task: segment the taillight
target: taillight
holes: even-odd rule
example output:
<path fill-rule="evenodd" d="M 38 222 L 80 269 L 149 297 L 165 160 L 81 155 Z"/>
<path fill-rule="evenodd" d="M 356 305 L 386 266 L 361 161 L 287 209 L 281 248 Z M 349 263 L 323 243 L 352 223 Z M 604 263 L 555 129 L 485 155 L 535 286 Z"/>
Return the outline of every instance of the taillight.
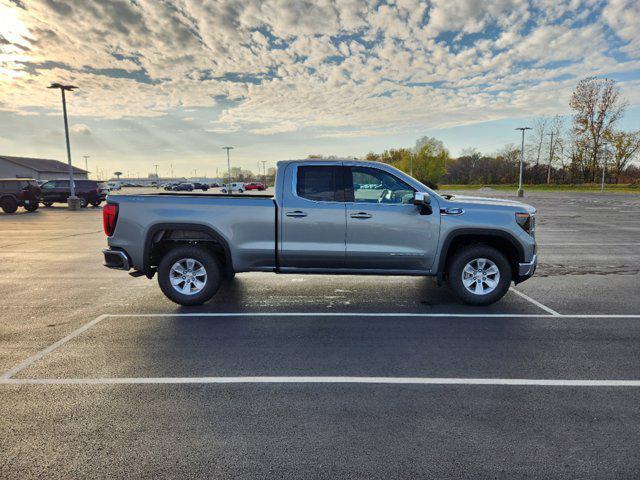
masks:
<path fill-rule="evenodd" d="M 117 220 L 118 210 L 118 204 L 106 204 L 103 208 L 103 223 L 104 231 L 107 236 L 112 236 L 115 230 Z"/>

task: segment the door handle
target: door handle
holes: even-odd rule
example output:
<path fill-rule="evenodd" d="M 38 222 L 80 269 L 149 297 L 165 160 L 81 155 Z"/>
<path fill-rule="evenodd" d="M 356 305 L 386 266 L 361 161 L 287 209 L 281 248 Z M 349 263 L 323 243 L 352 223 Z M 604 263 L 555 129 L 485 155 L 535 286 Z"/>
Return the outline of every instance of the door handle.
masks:
<path fill-rule="evenodd" d="M 285 213 L 286 216 L 298 218 L 305 217 L 308 215 L 305 212 L 298 210 L 294 211 L 288 212 Z"/>
<path fill-rule="evenodd" d="M 366 219 L 371 218 L 372 215 L 365 212 L 357 212 L 359 213 L 354 213 L 350 215 L 351 218 L 360 219 Z"/>

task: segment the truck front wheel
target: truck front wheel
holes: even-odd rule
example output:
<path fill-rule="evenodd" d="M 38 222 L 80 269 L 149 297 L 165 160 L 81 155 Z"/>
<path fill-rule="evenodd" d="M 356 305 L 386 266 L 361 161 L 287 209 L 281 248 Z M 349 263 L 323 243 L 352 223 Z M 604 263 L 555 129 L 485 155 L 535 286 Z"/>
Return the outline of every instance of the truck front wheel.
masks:
<path fill-rule="evenodd" d="M 464 303 L 472 305 L 489 305 L 501 299 L 507 292 L 510 286 L 512 274 L 510 265 L 505 255 L 493 247 L 482 245 L 475 245 L 461 249 L 455 253 L 449 264 L 448 272 L 448 282 L 453 291 Z"/>
<path fill-rule="evenodd" d="M 202 304 L 211 299 L 220 287 L 222 276 L 222 270 L 216 258 L 209 252 L 199 247 L 191 246 L 179 246 L 167 252 L 160 262 L 158 268 L 158 280 L 160 288 L 167 297 L 174 302 L 185 306 Z"/>

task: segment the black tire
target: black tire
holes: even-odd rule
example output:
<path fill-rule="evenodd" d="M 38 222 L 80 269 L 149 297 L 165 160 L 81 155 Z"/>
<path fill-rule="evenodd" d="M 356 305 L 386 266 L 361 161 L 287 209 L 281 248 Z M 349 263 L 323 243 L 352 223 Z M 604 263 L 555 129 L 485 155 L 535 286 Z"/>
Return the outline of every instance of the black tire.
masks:
<path fill-rule="evenodd" d="M 53 204 L 53 202 L 42 202 L 44 206 L 48 208 L 52 206 Z"/>
<path fill-rule="evenodd" d="M 93 201 L 95 202 L 91 202 L 91 205 L 96 208 L 100 206 L 102 202 L 100 201 Z"/>
<path fill-rule="evenodd" d="M 178 304 L 187 306 L 203 304 L 212 298 L 219 289 L 223 275 L 222 269 L 217 259 L 209 252 L 203 248 L 191 246 L 178 246 L 166 253 L 160 262 L 158 268 L 158 282 L 161 289 L 167 298 Z M 183 259 L 192 259 L 200 263 L 206 272 L 206 279 L 204 287 L 199 292 L 192 294 L 184 294 L 179 292 L 173 286 L 171 282 L 173 275 L 171 271 L 173 265 Z"/>
<path fill-rule="evenodd" d="M 510 264 L 506 256 L 498 250 L 492 247 L 484 245 L 473 245 L 464 248 L 456 252 L 450 262 L 447 270 L 449 286 L 460 300 L 469 305 L 489 305 L 501 299 L 508 291 L 511 283 L 512 273 Z M 497 267 L 499 274 L 499 278 L 497 284 L 493 290 L 487 293 L 481 294 L 477 294 L 470 291 L 465 286 L 463 282 L 463 271 L 467 264 L 477 259 L 488 259 Z M 482 289 L 486 284 L 489 289 L 488 283 L 482 282 Z"/>
<path fill-rule="evenodd" d="M 88 202 L 86 198 L 82 197 L 78 197 L 80 198 L 80 207 L 82 208 L 86 208 L 88 206 Z"/>
<path fill-rule="evenodd" d="M 244 192 L 244 190 L 243 189 L 239 189 L 238 191 L 240 194 Z"/>
<path fill-rule="evenodd" d="M 33 212 L 37 210 L 39 205 L 37 201 L 32 201 L 28 204 L 30 205 L 25 205 L 24 208 L 29 212 Z"/>
<path fill-rule="evenodd" d="M 10 197 L 6 197 L 0 201 L 0 206 L 4 212 L 10 214 L 15 213 L 18 207 L 18 203 L 14 198 Z"/>

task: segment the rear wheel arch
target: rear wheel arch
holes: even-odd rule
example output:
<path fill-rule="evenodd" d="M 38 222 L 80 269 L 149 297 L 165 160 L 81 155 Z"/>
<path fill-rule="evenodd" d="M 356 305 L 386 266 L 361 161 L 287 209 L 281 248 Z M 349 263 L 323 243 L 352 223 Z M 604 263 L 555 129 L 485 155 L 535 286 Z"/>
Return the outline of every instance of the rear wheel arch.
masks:
<path fill-rule="evenodd" d="M 154 266 L 159 265 L 161 259 L 168 251 L 177 246 L 186 245 L 195 245 L 203 247 L 212 253 L 220 260 L 225 276 L 232 277 L 234 273 L 231 252 L 227 241 L 219 232 L 208 226 L 200 224 L 180 223 L 164 223 L 151 226 L 146 235 L 143 256 L 143 264 L 144 272 L 150 279 L 154 272 Z"/>
<path fill-rule="evenodd" d="M 457 251 L 471 245 L 486 245 L 495 248 L 506 256 L 511 266 L 513 278 L 517 276 L 517 269 L 518 263 L 524 261 L 524 250 L 515 237 L 509 233 L 500 230 L 482 229 L 461 229 L 449 233 L 443 242 L 439 260 L 437 272 L 441 279 L 446 273 L 451 260 Z"/>

